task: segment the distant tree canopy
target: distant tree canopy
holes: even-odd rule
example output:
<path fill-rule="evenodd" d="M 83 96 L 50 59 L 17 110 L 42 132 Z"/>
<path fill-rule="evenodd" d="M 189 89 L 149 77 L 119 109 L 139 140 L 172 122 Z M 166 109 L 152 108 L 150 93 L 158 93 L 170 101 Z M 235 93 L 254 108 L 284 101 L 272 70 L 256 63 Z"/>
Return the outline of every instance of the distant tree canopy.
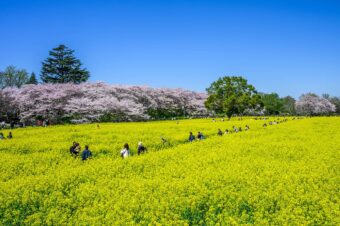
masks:
<path fill-rule="evenodd" d="M 29 78 L 28 79 L 28 74 L 26 70 L 22 69 L 18 69 L 14 66 L 9 66 L 2 72 L 0 72 L 0 89 L 2 89 L 8 87 L 20 87 L 25 84 L 26 84 Z"/>
<path fill-rule="evenodd" d="M 277 115 L 283 112 L 284 110 L 284 105 L 283 100 L 279 97 L 280 96 L 276 93 L 265 94 L 263 93 L 259 95 L 261 95 L 261 99 L 263 103 L 267 114 L 272 115 Z"/>
<path fill-rule="evenodd" d="M 290 115 L 295 115 L 296 113 L 295 105 L 296 101 L 293 97 L 289 96 L 287 96 L 282 98 L 284 110 L 284 113 L 286 113 Z"/>
<path fill-rule="evenodd" d="M 73 83 L 77 84 L 85 82 L 89 79 L 90 73 L 85 69 L 87 68 L 82 68 L 82 64 L 79 59 L 78 59 L 72 54 L 75 52 L 64 45 L 60 45 L 51 51 L 49 53 L 50 56 L 42 63 L 41 78 L 42 82 L 47 83 Z"/>
<path fill-rule="evenodd" d="M 234 114 L 242 114 L 245 110 L 254 108 L 262 104 L 261 98 L 257 93 L 255 87 L 247 83 L 247 80 L 242 77 L 238 76 L 225 76 L 212 83 L 209 88 L 206 89 L 208 93 L 208 97 L 205 103 L 206 108 L 215 112 L 219 114 L 226 114 L 229 118 Z"/>

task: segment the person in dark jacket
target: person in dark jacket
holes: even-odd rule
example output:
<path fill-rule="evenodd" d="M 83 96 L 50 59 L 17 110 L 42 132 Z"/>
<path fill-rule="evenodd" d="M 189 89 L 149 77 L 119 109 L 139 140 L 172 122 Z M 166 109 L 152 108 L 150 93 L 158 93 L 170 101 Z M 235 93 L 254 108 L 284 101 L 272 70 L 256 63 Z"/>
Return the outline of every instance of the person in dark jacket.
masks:
<path fill-rule="evenodd" d="M 218 129 L 218 133 L 217 134 L 218 136 L 222 136 L 223 135 L 223 131 L 222 133 L 221 129 Z"/>
<path fill-rule="evenodd" d="M 88 158 L 92 157 L 92 153 L 89 149 L 89 146 L 87 145 L 86 144 L 85 149 L 82 153 L 81 156 L 83 161 L 87 160 Z"/>
<path fill-rule="evenodd" d="M 75 142 L 73 142 L 73 144 L 70 148 L 70 154 L 75 155 L 75 150 L 77 146 L 77 143 Z"/>
<path fill-rule="evenodd" d="M 191 142 L 195 140 L 195 137 L 192 132 L 190 132 L 189 139 L 188 138 L 189 142 Z"/>
<path fill-rule="evenodd" d="M 197 137 L 198 140 L 203 140 L 204 139 L 204 135 L 200 132 L 198 132 Z"/>
<path fill-rule="evenodd" d="M 138 155 L 139 155 L 147 151 L 147 148 L 144 146 L 143 145 L 141 141 L 138 143 Z"/>
<path fill-rule="evenodd" d="M 12 139 L 13 137 L 12 132 L 8 132 L 10 133 L 8 134 L 7 139 Z"/>

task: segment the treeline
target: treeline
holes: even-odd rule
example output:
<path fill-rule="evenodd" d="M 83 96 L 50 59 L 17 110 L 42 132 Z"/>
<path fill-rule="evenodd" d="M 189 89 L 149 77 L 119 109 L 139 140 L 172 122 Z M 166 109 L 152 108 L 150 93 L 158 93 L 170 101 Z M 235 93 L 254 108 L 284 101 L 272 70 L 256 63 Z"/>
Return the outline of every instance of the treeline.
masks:
<path fill-rule="evenodd" d="M 255 87 L 247 82 L 242 76 L 225 76 L 212 83 L 206 90 L 207 94 L 194 92 L 178 89 L 155 89 L 147 87 L 131 86 L 114 86 L 102 83 L 87 83 L 90 73 L 74 55 L 74 51 L 62 44 L 50 51 L 48 57 L 43 61 L 39 80 L 33 71 L 30 75 L 25 69 L 18 69 L 13 66 L 9 66 L 0 72 L 0 121 L 7 121 L 24 122 L 30 124 L 45 121 L 52 123 L 77 123 L 99 121 L 135 121 L 155 119 L 163 119 L 183 117 L 227 116 L 240 115 L 325 115 L 340 114 L 340 98 L 325 94 L 321 96 L 311 93 L 302 94 L 297 101 L 292 96 L 281 97 L 276 93 L 269 94 L 258 92 Z"/>
<path fill-rule="evenodd" d="M 107 122 L 131 121 L 141 121 L 153 119 L 164 119 L 174 117 L 199 117 L 203 115 L 207 115 L 207 111 L 204 105 L 206 94 L 179 89 L 157 89 L 144 86 L 124 86 L 110 85 L 103 83 L 84 83 L 78 84 L 67 83 L 63 84 L 51 84 L 25 85 L 20 88 L 10 87 L 4 89 L 0 91 L 0 100 L 2 120 L 9 121 L 20 121 L 26 124 L 33 124 L 45 122 L 54 124 L 65 123 Z"/>
<path fill-rule="evenodd" d="M 329 115 L 340 114 L 340 98 L 332 96 L 328 94 L 324 94 L 323 93 L 321 97 L 314 93 L 310 93 L 302 94 L 297 101 L 292 96 L 281 97 L 276 93 L 267 94 L 261 93 L 261 99 L 263 103 L 264 109 L 264 113 L 267 115 L 303 115 L 310 116 L 325 115 Z"/>
<path fill-rule="evenodd" d="M 340 97 L 333 97 L 328 94 L 325 94 L 320 97 L 313 93 L 307 93 L 300 96 L 297 101 L 293 97 L 289 96 L 281 98 L 278 94 L 274 93 L 267 94 L 263 93 L 259 93 L 253 85 L 248 84 L 247 80 L 239 76 L 225 76 L 212 83 L 209 88 L 207 88 L 208 97 L 205 103 L 206 108 L 220 115 L 225 115 L 229 117 L 233 115 L 309 115 L 307 116 L 323 115 L 340 114 Z"/>
<path fill-rule="evenodd" d="M 14 66 L 7 66 L 4 71 L 0 71 L 0 89 L 3 89 L 7 87 L 21 87 L 22 85 L 29 84 L 38 84 L 38 81 L 34 72 L 31 73 L 31 75 L 24 69 L 18 69 Z"/>

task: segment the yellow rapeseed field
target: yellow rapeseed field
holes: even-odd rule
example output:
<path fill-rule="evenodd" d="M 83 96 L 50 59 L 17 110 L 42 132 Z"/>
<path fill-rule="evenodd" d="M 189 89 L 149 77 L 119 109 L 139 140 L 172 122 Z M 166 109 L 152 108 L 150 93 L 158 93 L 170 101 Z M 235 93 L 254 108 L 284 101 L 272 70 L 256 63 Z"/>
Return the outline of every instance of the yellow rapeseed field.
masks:
<path fill-rule="evenodd" d="M 0 225 L 178 225 L 235 225 L 244 224 L 267 225 L 340 225 L 340 160 L 340 117 L 316 117 L 296 120 L 289 118 L 286 122 L 264 128 L 263 124 L 278 119 L 256 120 L 247 117 L 240 121 L 236 118 L 229 121 L 202 119 L 174 121 L 104 124 L 73 125 L 40 128 L 26 128 L 13 130 L 13 139 L 0 140 Z M 84 162 L 69 155 L 69 149 L 73 141 L 79 142 L 83 148 L 88 143 L 93 154 L 93 158 Z M 250 130 L 221 136 L 217 136 L 217 129 L 231 129 L 233 125 L 240 127 L 250 126 Z M 120 158 L 120 151 L 125 143 L 129 143 L 134 155 L 126 159 Z M 187 142 L 190 130 L 196 135 L 199 130 L 205 135 L 206 139 L 201 141 Z M 148 153 L 137 156 L 137 142 L 141 140 L 148 149 Z M 161 137 L 169 141 L 163 145 Z M 2 131 L 7 135 L 8 131 Z"/>

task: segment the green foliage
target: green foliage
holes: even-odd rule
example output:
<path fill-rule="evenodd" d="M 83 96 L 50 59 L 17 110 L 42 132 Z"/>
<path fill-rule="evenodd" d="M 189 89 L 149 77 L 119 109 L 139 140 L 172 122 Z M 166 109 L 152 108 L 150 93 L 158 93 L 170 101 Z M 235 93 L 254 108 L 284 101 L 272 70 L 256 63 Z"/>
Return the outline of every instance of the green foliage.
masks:
<path fill-rule="evenodd" d="M 122 113 L 106 113 L 104 114 L 99 117 L 99 121 L 102 122 L 119 122 L 124 121 L 126 120 L 126 116 Z"/>
<path fill-rule="evenodd" d="M 225 76 L 212 83 L 207 90 L 209 96 L 205 104 L 206 108 L 213 111 L 218 114 L 224 113 L 229 117 L 234 114 L 242 114 L 246 109 L 250 108 L 254 108 L 258 105 L 262 105 L 260 97 L 257 93 L 255 87 L 247 83 L 247 80 L 242 77 L 232 76 Z"/>
<path fill-rule="evenodd" d="M 78 84 L 82 82 L 86 82 L 89 78 L 90 75 L 86 68 L 82 69 L 82 65 L 79 59 L 78 59 L 72 54 L 75 52 L 64 45 L 60 45 L 49 52 L 50 56 L 42 63 L 41 80 L 45 83 L 74 83 Z"/>
<path fill-rule="evenodd" d="M 296 115 L 295 103 L 296 101 L 293 97 L 289 96 L 287 96 L 283 98 L 282 99 L 284 111 L 284 113 L 288 113 L 290 115 Z"/>
<path fill-rule="evenodd" d="M 334 104 L 336 107 L 336 114 L 340 114 L 340 98 L 338 97 L 331 97 L 330 100 L 330 102 Z"/>
<path fill-rule="evenodd" d="M 34 72 L 32 72 L 31 75 L 26 83 L 27 84 L 33 84 L 37 85 L 38 83 L 38 81 Z"/>
<path fill-rule="evenodd" d="M 206 214 L 209 210 L 209 205 L 204 201 L 200 201 L 197 206 L 195 206 L 192 208 L 189 207 L 185 208 L 181 215 L 181 218 L 184 220 L 188 221 L 189 225 L 206 225 L 205 219 L 206 215 Z"/>
<path fill-rule="evenodd" d="M 266 110 L 267 114 L 272 115 L 277 115 L 283 112 L 284 110 L 284 105 L 283 101 L 279 96 L 277 93 L 272 93 L 268 94 L 261 94 L 261 99 L 263 103 Z"/>
<path fill-rule="evenodd" d="M 20 87 L 25 84 L 26 84 L 29 78 L 28 79 L 28 74 L 26 70 L 22 69 L 18 69 L 14 66 L 8 66 L 5 70 L 4 72 L 0 72 L 0 89 L 2 89 L 6 87 Z"/>
<path fill-rule="evenodd" d="M 175 117 L 181 117 L 185 115 L 185 111 L 184 109 L 176 108 L 170 109 L 172 108 L 167 109 L 161 108 L 150 108 L 147 110 L 147 114 L 153 119 L 167 119 Z"/>

